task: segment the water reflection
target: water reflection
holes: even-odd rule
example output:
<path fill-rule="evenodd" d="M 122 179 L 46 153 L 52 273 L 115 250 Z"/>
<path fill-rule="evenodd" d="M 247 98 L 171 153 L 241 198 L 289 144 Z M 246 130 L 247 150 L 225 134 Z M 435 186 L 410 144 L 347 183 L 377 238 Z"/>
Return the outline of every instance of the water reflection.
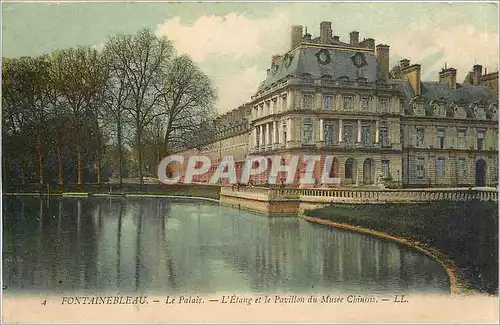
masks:
<path fill-rule="evenodd" d="M 38 291 L 49 290 L 58 292 L 91 291 L 133 293 L 280 292 L 407 293 L 416 292 L 448 293 L 448 279 L 443 269 L 434 261 L 424 255 L 397 244 L 372 237 L 312 224 L 293 218 L 269 218 L 205 202 L 158 199 L 53 199 L 49 202 L 33 198 L 13 199 L 4 199 L 4 282 L 11 291 Z"/>

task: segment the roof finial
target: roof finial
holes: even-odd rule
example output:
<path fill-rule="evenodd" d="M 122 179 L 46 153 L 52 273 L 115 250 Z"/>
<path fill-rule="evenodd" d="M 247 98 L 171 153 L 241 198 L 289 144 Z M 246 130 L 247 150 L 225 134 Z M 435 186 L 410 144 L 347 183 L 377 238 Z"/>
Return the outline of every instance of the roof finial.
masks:
<path fill-rule="evenodd" d="M 305 27 L 305 34 L 307 35 L 308 34 L 307 29 L 307 27 Z"/>
<path fill-rule="evenodd" d="M 446 71 L 447 67 L 447 62 L 445 60 L 445 67 L 444 67 Z"/>

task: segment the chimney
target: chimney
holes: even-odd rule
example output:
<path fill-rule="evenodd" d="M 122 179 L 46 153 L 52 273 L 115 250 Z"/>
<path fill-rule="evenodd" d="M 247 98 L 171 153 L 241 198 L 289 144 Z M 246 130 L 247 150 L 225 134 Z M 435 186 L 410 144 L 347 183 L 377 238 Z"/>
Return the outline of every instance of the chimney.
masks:
<path fill-rule="evenodd" d="M 456 89 L 456 69 L 452 68 L 444 68 L 439 74 L 439 83 L 443 84 L 447 84 L 451 89 Z"/>
<path fill-rule="evenodd" d="M 330 44 L 332 39 L 332 35 L 331 22 L 324 21 L 320 23 L 320 42 L 323 44 Z"/>
<path fill-rule="evenodd" d="M 403 78 L 404 78 L 409 81 L 410 85 L 411 85 L 416 96 L 420 96 L 421 94 L 421 65 L 419 64 L 414 64 L 410 66 L 409 64 L 409 60 L 405 59 L 400 61 L 401 71 Z"/>
<path fill-rule="evenodd" d="M 482 76 L 482 66 L 477 64 L 473 66 L 473 85 L 479 85 L 481 76 Z"/>
<path fill-rule="evenodd" d="M 302 40 L 303 30 L 303 26 L 301 25 L 295 25 L 291 27 L 291 50 L 301 44 Z"/>
<path fill-rule="evenodd" d="M 380 70 L 387 79 L 389 78 L 389 46 L 384 44 L 380 44 L 376 46 L 376 54 L 379 65 Z"/>
<path fill-rule="evenodd" d="M 305 33 L 302 39 L 305 42 L 311 42 L 312 40 L 312 35 L 307 32 L 307 27 L 305 30 Z"/>
<path fill-rule="evenodd" d="M 335 35 L 334 37 L 333 35 L 333 41 L 338 42 L 340 42 L 339 36 Z"/>
<path fill-rule="evenodd" d="M 350 44 L 354 46 L 358 46 L 359 44 L 359 32 L 357 31 L 352 31 L 350 34 Z"/>

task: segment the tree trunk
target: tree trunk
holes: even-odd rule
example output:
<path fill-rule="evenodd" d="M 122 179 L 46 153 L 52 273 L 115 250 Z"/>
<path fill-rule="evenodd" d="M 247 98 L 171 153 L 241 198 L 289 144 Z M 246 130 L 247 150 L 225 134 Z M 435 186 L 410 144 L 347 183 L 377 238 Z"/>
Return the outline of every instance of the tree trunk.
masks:
<path fill-rule="evenodd" d="M 82 168 L 81 153 L 81 149 L 79 145 L 77 148 L 77 180 L 78 186 L 82 186 Z"/>
<path fill-rule="evenodd" d="M 141 131 L 141 126 L 139 125 L 137 125 L 137 132 L 138 160 L 138 174 L 140 185 L 143 185 L 143 173 L 142 166 L 143 168 L 142 153 L 142 149 L 141 136 L 142 138 Z"/>
<path fill-rule="evenodd" d="M 61 157 L 61 148 L 60 144 L 57 144 L 56 148 L 57 150 L 58 172 L 58 184 L 60 188 L 61 190 L 63 186 L 63 169 Z"/>
<path fill-rule="evenodd" d="M 100 151 L 98 148 L 96 152 L 95 164 L 96 170 L 96 174 L 97 184 L 100 184 L 101 182 L 101 178 L 100 161 Z"/>
<path fill-rule="evenodd" d="M 38 169 L 39 181 L 40 184 L 44 184 L 43 165 L 43 156 L 41 146 L 41 142 L 39 138 L 38 137 L 37 144 L 37 165 Z"/>
<path fill-rule="evenodd" d="M 123 172 L 123 160 L 122 141 L 122 136 L 121 123 L 120 118 L 118 118 L 117 123 L 117 133 L 118 149 L 119 169 L 119 173 L 118 177 L 120 186 L 121 186 L 123 182 L 122 178 Z"/>

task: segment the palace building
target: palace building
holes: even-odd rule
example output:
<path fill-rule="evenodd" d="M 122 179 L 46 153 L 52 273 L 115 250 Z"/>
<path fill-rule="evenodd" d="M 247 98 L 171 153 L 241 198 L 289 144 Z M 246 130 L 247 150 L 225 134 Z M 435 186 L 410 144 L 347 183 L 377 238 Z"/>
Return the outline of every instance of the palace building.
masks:
<path fill-rule="evenodd" d="M 351 32 L 347 41 L 334 34 L 330 22 L 321 22 L 319 37 L 314 37 L 300 26 L 291 26 L 291 47 L 285 54 L 273 56 L 265 78 L 248 103 L 218 118 L 218 139 L 201 150 L 192 149 L 183 153 L 210 155 L 215 166 L 223 156 L 231 155 L 235 157 L 237 174 L 241 173 L 242 164 L 249 155 L 282 156 L 284 165 L 291 155 L 318 155 L 323 158 L 316 165 L 314 176 L 320 186 L 320 171 L 324 168 L 325 156 L 335 156 L 328 176 L 341 178 L 341 186 L 376 186 L 382 184 L 393 187 L 428 187 L 485 186 L 496 185 L 498 178 L 498 72 L 483 75 L 481 65 L 474 65 L 463 83 L 457 82 L 456 69 L 446 66 L 436 77 L 436 82 L 421 81 L 421 66 L 404 59 L 390 70 L 390 46 L 385 44 L 375 45 L 375 39 L 369 38 L 360 40 L 358 31 Z M 254 180 L 258 183 L 265 183 L 268 176 L 266 171 Z M 207 181 L 213 169 L 198 181 Z M 304 168 L 302 163 L 297 178 Z"/>

